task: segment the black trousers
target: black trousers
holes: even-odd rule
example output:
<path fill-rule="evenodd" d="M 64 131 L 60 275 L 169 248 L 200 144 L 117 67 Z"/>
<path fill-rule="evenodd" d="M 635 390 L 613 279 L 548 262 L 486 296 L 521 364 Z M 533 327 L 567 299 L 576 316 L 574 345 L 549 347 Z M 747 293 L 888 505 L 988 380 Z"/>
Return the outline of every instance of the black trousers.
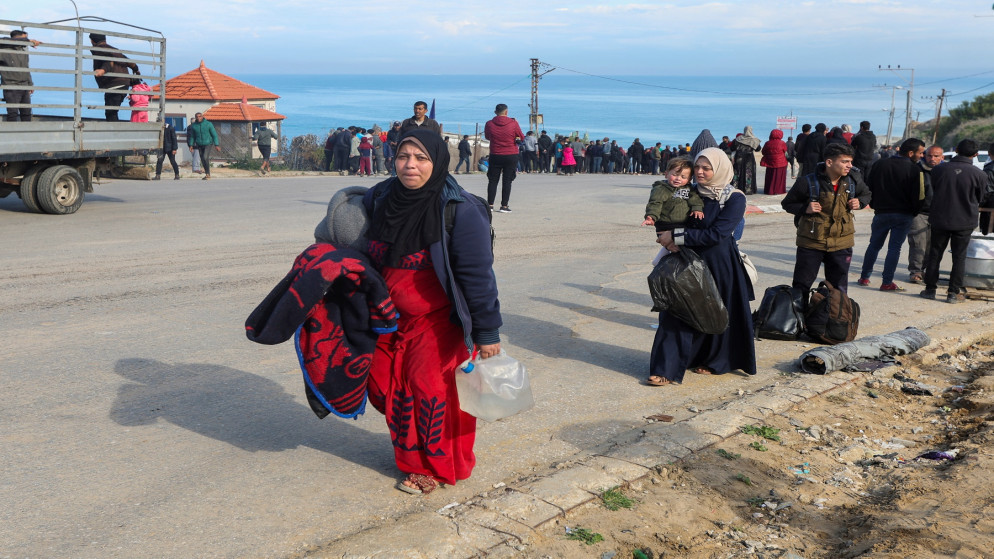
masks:
<path fill-rule="evenodd" d="M 540 160 L 539 164 L 540 168 L 540 172 L 548 173 L 550 169 L 551 164 L 551 160 L 550 153 L 547 151 L 540 153 Z"/>
<path fill-rule="evenodd" d="M 536 151 L 524 151 L 525 158 L 524 165 L 524 170 L 527 172 L 533 172 L 539 169 L 539 164 L 538 157 Z"/>
<path fill-rule="evenodd" d="M 939 273 L 939 265 L 946 247 L 950 245 L 952 256 L 952 266 L 947 293 L 952 294 L 964 292 L 963 283 L 965 263 L 967 250 L 973 229 L 963 230 L 947 230 L 932 228 L 929 248 L 926 259 L 924 279 L 926 290 L 936 290 Z"/>
<path fill-rule="evenodd" d="M 348 162 L 349 156 L 349 148 L 344 148 L 336 147 L 334 151 L 334 170 L 339 171 L 347 171 L 349 168 Z"/>
<path fill-rule="evenodd" d="M 125 93 L 104 93 L 104 104 L 108 106 L 121 106 L 127 94 Z M 106 121 L 119 121 L 118 110 L 105 109 Z"/>
<path fill-rule="evenodd" d="M 516 176 L 516 172 L 518 160 L 518 154 L 504 155 L 497 155 L 491 154 L 489 158 L 489 166 L 487 174 L 488 180 L 488 203 L 492 206 L 495 200 L 498 182 L 503 178 L 501 206 L 508 206 L 512 183 Z"/>
<path fill-rule="evenodd" d="M 162 153 L 158 156 L 156 164 L 156 177 L 160 176 L 162 171 L 164 161 L 166 157 L 168 157 L 171 165 L 176 177 L 180 176 L 179 175 L 179 169 L 178 165 L 176 161 L 175 154 L 171 151 Z"/>
<path fill-rule="evenodd" d="M 203 170 L 206 176 L 210 176 L 211 172 L 210 169 L 210 165 L 211 149 L 215 146 L 211 145 L 206 145 L 204 146 L 195 146 L 195 148 L 199 154 L 200 159 L 202 163 Z"/>
<path fill-rule="evenodd" d="M 795 265 L 792 282 L 792 286 L 801 290 L 806 294 L 811 288 L 817 278 L 821 265 L 824 264 L 825 270 L 825 280 L 841 291 L 847 292 L 848 280 L 847 276 L 850 267 L 853 250 L 851 248 L 830 252 L 806 248 L 797 247 Z"/>
<path fill-rule="evenodd" d="M 325 156 L 323 164 L 323 171 L 330 171 L 331 169 L 332 162 L 334 158 L 334 151 L 326 149 L 324 151 Z"/>
<path fill-rule="evenodd" d="M 30 94 L 28 90 L 13 90 L 3 89 L 3 99 L 6 104 L 30 104 Z M 6 118 L 7 121 L 18 121 L 27 122 L 31 121 L 32 111 L 30 107 L 20 108 L 12 108 L 8 106 Z"/>

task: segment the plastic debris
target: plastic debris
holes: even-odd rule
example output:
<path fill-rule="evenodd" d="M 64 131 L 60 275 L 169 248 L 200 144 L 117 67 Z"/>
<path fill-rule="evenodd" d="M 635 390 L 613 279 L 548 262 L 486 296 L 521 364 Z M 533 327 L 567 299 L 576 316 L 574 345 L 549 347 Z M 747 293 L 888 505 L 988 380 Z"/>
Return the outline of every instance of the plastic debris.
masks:
<path fill-rule="evenodd" d="M 955 460 L 959 452 L 959 449 L 954 449 L 947 451 L 929 451 L 918 456 L 914 459 L 926 459 L 939 461 L 944 460 Z"/>

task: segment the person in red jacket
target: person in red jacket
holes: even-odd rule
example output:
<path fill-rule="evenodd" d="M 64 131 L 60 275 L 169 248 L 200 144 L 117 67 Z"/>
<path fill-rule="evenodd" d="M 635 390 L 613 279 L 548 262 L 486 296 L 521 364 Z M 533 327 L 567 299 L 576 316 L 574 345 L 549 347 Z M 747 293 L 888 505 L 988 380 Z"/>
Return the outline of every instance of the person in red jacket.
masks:
<path fill-rule="evenodd" d="M 502 195 L 499 213 L 510 213 L 512 209 L 508 206 L 512 183 L 516 176 L 519 153 L 517 142 L 525 137 L 517 121 L 507 116 L 508 108 L 506 104 L 501 103 L 496 105 L 495 112 L 496 116 L 485 124 L 485 136 L 490 142 L 489 168 L 487 173 L 488 181 L 488 203 L 492 209 L 496 196 L 497 185 L 503 175 Z"/>

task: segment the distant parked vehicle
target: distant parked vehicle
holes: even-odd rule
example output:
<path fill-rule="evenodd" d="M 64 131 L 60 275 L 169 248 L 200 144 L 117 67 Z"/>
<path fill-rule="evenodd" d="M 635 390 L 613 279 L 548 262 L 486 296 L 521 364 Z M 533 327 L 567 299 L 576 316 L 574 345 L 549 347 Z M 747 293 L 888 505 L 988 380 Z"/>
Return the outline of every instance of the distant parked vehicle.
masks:
<path fill-rule="evenodd" d="M 976 157 L 973 158 L 973 164 L 977 167 L 982 169 L 985 165 L 990 159 L 989 152 L 985 150 L 981 150 Z M 953 151 L 944 152 L 944 161 L 948 161 L 957 154 Z"/>

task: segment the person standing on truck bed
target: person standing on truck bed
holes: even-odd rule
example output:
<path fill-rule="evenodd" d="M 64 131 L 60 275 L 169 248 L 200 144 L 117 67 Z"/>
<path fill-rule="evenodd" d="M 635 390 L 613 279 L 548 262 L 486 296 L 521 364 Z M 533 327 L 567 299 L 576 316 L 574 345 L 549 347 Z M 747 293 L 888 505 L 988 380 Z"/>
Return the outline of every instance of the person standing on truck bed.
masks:
<path fill-rule="evenodd" d="M 108 106 L 121 106 L 132 84 L 132 78 L 117 76 L 106 76 L 106 73 L 127 74 L 129 69 L 136 75 L 140 74 L 137 64 L 129 62 L 122 62 L 93 59 L 93 67 L 97 86 L 102 89 L 113 89 L 121 92 L 119 93 L 104 92 L 104 104 Z M 90 33 L 89 38 L 93 46 L 91 50 L 94 56 L 121 58 L 127 60 L 126 56 L 117 49 L 107 44 L 105 34 Z M 105 109 L 106 121 L 119 121 L 117 109 Z"/>
<path fill-rule="evenodd" d="M 23 70 L 13 70 L 5 68 L 29 68 L 29 56 L 27 52 L 27 46 L 5 44 L 0 46 L 0 86 L 33 86 L 33 82 L 29 71 Z M 9 104 L 30 104 L 30 97 L 34 90 L 18 89 L 10 89 L 3 87 L 3 101 L 8 104 L 6 120 L 27 122 L 31 121 L 31 107 L 13 108 Z M 22 30 L 12 30 L 10 34 L 11 41 L 22 41 L 36 47 L 42 42 L 29 39 L 26 32 Z"/>
<path fill-rule="evenodd" d="M 210 180 L 210 147 L 214 146 L 216 151 L 220 152 L 219 139 L 215 128 L 211 122 L 204 119 L 203 113 L 195 113 L 195 122 L 190 124 L 187 129 L 187 140 L 192 154 L 196 148 L 199 153 L 200 159 L 203 165 L 205 175 L 202 180 Z"/>

